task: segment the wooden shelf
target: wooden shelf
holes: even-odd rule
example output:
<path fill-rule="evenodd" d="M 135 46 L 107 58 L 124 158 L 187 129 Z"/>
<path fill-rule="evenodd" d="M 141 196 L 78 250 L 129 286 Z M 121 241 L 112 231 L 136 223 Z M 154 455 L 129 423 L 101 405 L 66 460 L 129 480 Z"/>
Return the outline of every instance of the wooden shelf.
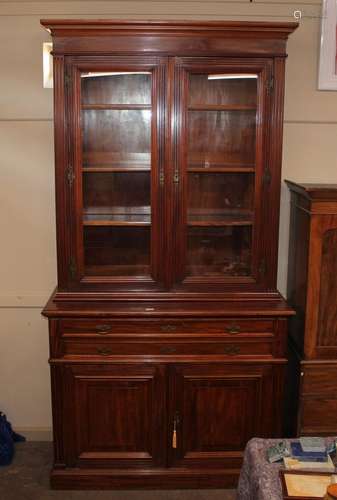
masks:
<path fill-rule="evenodd" d="M 247 166 L 242 166 L 238 165 L 240 166 L 224 166 L 204 167 L 206 166 L 200 167 L 188 167 L 187 170 L 188 173 L 206 173 L 204 174 L 211 173 L 254 173 L 256 169 L 252 166 L 246 167 Z"/>
<path fill-rule="evenodd" d="M 224 105 L 218 104 L 194 104 L 188 106 L 188 110 L 191 111 L 257 111 L 257 106 L 238 105 L 222 104 Z"/>
<path fill-rule="evenodd" d="M 103 265 L 96 264 L 98 265 L 87 265 L 85 269 L 86 275 L 91 276 L 96 276 L 119 277 L 125 280 L 125 277 L 137 276 L 137 278 L 142 277 L 147 277 L 151 275 L 151 270 L 149 265 L 135 264 L 113 265 L 101 264 Z"/>
<path fill-rule="evenodd" d="M 99 173 L 104 172 L 117 172 L 121 173 L 126 172 L 150 172 L 152 167 L 148 166 L 143 166 L 139 165 L 141 166 L 134 166 L 128 167 L 122 166 L 108 167 L 103 166 L 87 167 L 83 167 L 82 170 L 85 173 L 95 172 Z"/>
<path fill-rule="evenodd" d="M 205 227 L 211 226 L 215 227 L 222 226 L 251 226 L 253 223 L 252 214 L 247 212 L 243 213 L 237 213 L 209 214 L 192 214 L 188 216 L 188 226 L 192 226 Z"/>
<path fill-rule="evenodd" d="M 82 104 L 82 110 L 151 110 L 153 105 L 149 104 Z"/>
<path fill-rule="evenodd" d="M 120 214 L 94 213 L 96 214 L 88 213 L 83 214 L 83 225 L 86 226 L 151 226 L 151 216 L 148 214 L 129 214 L 131 213 Z"/>

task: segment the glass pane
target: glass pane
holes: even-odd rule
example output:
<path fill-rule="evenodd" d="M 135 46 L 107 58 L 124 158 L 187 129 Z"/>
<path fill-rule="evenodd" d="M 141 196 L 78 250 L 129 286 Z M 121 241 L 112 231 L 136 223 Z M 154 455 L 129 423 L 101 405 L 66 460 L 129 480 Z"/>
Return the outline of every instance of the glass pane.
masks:
<path fill-rule="evenodd" d="M 188 119 L 189 132 L 188 137 L 188 163 L 189 167 L 219 168 L 240 167 L 255 168 L 257 88 L 257 74 L 247 74 L 219 73 L 217 74 L 190 74 L 189 80 Z"/>
<path fill-rule="evenodd" d="M 125 276 L 150 275 L 150 227 L 136 227 L 90 226 L 84 228 L 84 246 L 85 274 L 96 276 Z"/>
<path fill-rule="evenodd" d="M 151 252 L 151 129 L 152 121 L 151 98 L 151 74 L 127 72 L 82 73 L 82 111 L 83 209 L 84 274 L 91 276 L 150 276 Z"/>
<path fill-rule="evenodd" d="M 252 174 L 238 174 L 208 173 L 204 172 L 202 173 L 189 173 L 188 178 L 188 222 L 191 224 L 197 221 L 201 222 L 226 223 L 234 222 L 238 224 L 244 221 L 251 221 L 253 213 L 254 177 Z"/>
<path fill-rule="evenodd" d="M 206 104 L 221 105 L 238 105 L 256 107 L 257 101 L 257 75 L 237 74 L 190 74 L 189 101 L 190 105 Z"/>
<path fill-rule="evenodd" d="M 82 110 L 82 116 L 83 138 L 83 166 L 88 167 L 112 167 L 123 166 L 136 168 L 145 166 L 150 167 L 151 127 L 151 110 Z"/>
<path fill-rule="evenodd" d="M 187 276 L 248 276 L 251 272 L 251 250 L 252 228 L 249 226 L 227 226 L 225 227 L 189 227 L 188 232 L 187 265 Z"/>
<path fill-rule="evenodd" d="M 212 74 L 190 74 L 187 110 L 188 141 L 187 156 L 187 184 L 188 188 L 187 207 L 187 276 L 218 277 L 250 276 L 252 272 L 251 266 L 255 200 L 254 195 L 256 154 L 257 96 L 257 86 L 258 78 L 256 74 L 232 73 L 219 72 Z"/>
<path fill-rule="evenodd" d="M 238 166 L 254 168 L 255 164 L 256 117 L 256 111 L 224 111 L 220 110 L 204 111 L 190 111 L 188 115 L 188 165 L 191 167 L 201 167 L 205 168 L 216 167 L 234 167 Z"/>
<path fill-rule="evenodd" d="M 112 220 L 129 222 L 150 223 L 150 177 L 149 172 L 125 172 L 120 173 L 112 172 L 103 172 L 95 173 L 91 172 L 85 174 L 83 180 L 83 195 L 84 221 L 87 225 L 90 221 L 96 221 L 100 219 L 104 221 Z"/>
<path fill-rule="evenodd" d="M 82 77 L 81 81 L 82 87 L 82 104 L 146 104 L 150 105 L 151 101 L 151 74 L 146 72 L 142 73 L 124 73 L 112 72 L 102 73 L 82 73 Z"/>

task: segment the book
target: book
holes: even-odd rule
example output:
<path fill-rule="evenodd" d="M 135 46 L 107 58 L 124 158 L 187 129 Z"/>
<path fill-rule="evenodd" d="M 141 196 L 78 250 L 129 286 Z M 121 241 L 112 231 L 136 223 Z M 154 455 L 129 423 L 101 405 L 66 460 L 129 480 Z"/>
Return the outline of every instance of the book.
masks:
<path fill-rule="evenodd" d="M 326 462 L 319 462 L 315 461 L 311 462 L 308 461 L 304 462 L 294 458 L 290 457 L 284 457 L 283 459 L 285 468 L 289 470 L 313 470 L 330 472 L 334 472 L 335 468 L 333 463 L 329 455 Z"/>
<path fill-rule="evenodd" d="M 300 442 L 294 442 L 292 443 L 291 444 L 291 453 L 292 457 L 304 462 L 326 462 L 328 459 L 328 455 L 326 451 L 322 452 L 312 452 L 314 451 L 307 452 L 303 450 Z"/>
<path fill-rule="evenodd" d="M 302 448 L 304 452 L 326 452 L 326 446 L 324 438 L 318 437 L 301 437 L 299 440 Z"/>
<path fill-rule="evenodd" d="M 281 441 L 272 446 L 267 449 L 267 458 L 269 462 L 270 463 L 272 463 L 282 460 L 284 456 L 288 456 L 290 455 L 290 451 L 286 442 L 285 441 Z"/>

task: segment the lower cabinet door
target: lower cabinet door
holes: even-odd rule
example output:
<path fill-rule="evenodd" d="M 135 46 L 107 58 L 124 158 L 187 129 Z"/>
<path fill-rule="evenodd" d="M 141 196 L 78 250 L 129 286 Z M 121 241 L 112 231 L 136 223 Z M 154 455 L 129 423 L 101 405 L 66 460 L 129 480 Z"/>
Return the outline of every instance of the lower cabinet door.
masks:
<path fill-rule="evenodd" d="M 242 452 L 248 440 L 253 437 L 271 437 L 279 432 L 281 391 L 283 376 L 283 366 L 278 366 L 255 364 L 196 364 L 171 367 L 170 401 L 169 444 L 170 454 L 169 461 L 172 466 L 189 466 L 240 467 L 242 458 Z"/>
<path fill-rule="evenodd" d="M 58 384 L 62 385 L 60 398 L 62 418 L 56 417 L 57 426 L 55 430 L 57 450 L 63 449 L 63 458 L 66 466 L 92 467 L 134 467 L 161 466 L 165 461 L 165 451 L 162 443 L 165 432 L 165 367 L 160 365 L 114 364 L 72 364 L 54 368 L 54 399 L 58 399 Z"/>

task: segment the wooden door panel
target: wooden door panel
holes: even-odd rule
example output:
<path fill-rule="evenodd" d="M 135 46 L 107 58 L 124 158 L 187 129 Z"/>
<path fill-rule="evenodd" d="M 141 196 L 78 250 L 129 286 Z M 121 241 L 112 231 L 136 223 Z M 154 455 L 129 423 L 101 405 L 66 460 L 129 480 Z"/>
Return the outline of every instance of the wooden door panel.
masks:
<path fill-rule="evenodd" d="M 171 462 L 176 465 L 193 465 L 198 466 L 204 462 L 209 464 L 213 462 L 223 464 L 230 459 L 239 460 L 247 441 L 254 436 L 272 435 L 277 425 L 278 417 L 274 421 L 275 409 L 280 403 L 271 404 L 273 393 L 273 388 L 277 378 L 273 376 L 273 368 L 266 365 L 193 365 L 174 368 L 171 398 L 173 420 L 170 424 L 171 432 L 176 426 L 177 448 L 174 448 L 172 438 L 170 443 L 171 455 Z"/>
<path fill-rule="evenodd" d="M 309 268 L 308 282 L 312 285 L 308 287 L 307 297 L 306 318 L 306 330 L 304 350 L 307 359 L 323 358 L 328 359 L 337 355 L 337 340 L 336 331 L 337 323 L 335 303 L 337 296 L 337 290 L 335 277 L 337 269 L 336 261 L 337 223 L 337 215 L 312 215 L 311 230 L 308 270 Z"/>
<path fill-rule="evenodd" d="M 186 434 L 186 448 L 191 451 L 187 454 L 202 452 L 208 452 L 225 450 L 242 449 L 255 426 L 254 418 L 247 419 L 248 414 L 251 409 L 255 399 L 259 397 L 259 382 L 255 380 L 228 380 L 227 379 L 205 380 L 200 379 L 190 380 L 186 383 L 186 390 L 189 394 L 184 406 L 184 414 L 189 422 L 194 422 L 193 431 Z M 212 408 L 212 416 L 210 420 L 209 408 Z"/>
<path fill-rule="evenodd" d="M 323 236 L 322 241 L 321 281 L 320 288 L 320 303 L 319 310 L 318 333 L 318 345 L 324 347 L 337 347 L 337 313 L 336 309 L 337 295 L 337 283 L 336 279 L 337 273 L 337 228 L 336 227 L 326 231 Z M 335 217 L 333 222 L 337 223 L 337 217 Z"/>
<path fill-rule="evenodd" d="M 163 462 L 164 456 L 163 448 L 157 437 L 163 435 L 164 429 L 164 407 L 163 372 L 164 368 L 157 366 L 121 365 L 69 365 L 65 367 L 64 390 L 69 398 L 73 403 L 73 411 L 71 415 L 65 412 L 64 416 L 65 420 L 64 424 L 73 435 L 73 446 L 70 453 L 74 462 L 79 466 L 120 466 L 121 464 L 129 466 L 152 466 L 159 465 Z"/>

